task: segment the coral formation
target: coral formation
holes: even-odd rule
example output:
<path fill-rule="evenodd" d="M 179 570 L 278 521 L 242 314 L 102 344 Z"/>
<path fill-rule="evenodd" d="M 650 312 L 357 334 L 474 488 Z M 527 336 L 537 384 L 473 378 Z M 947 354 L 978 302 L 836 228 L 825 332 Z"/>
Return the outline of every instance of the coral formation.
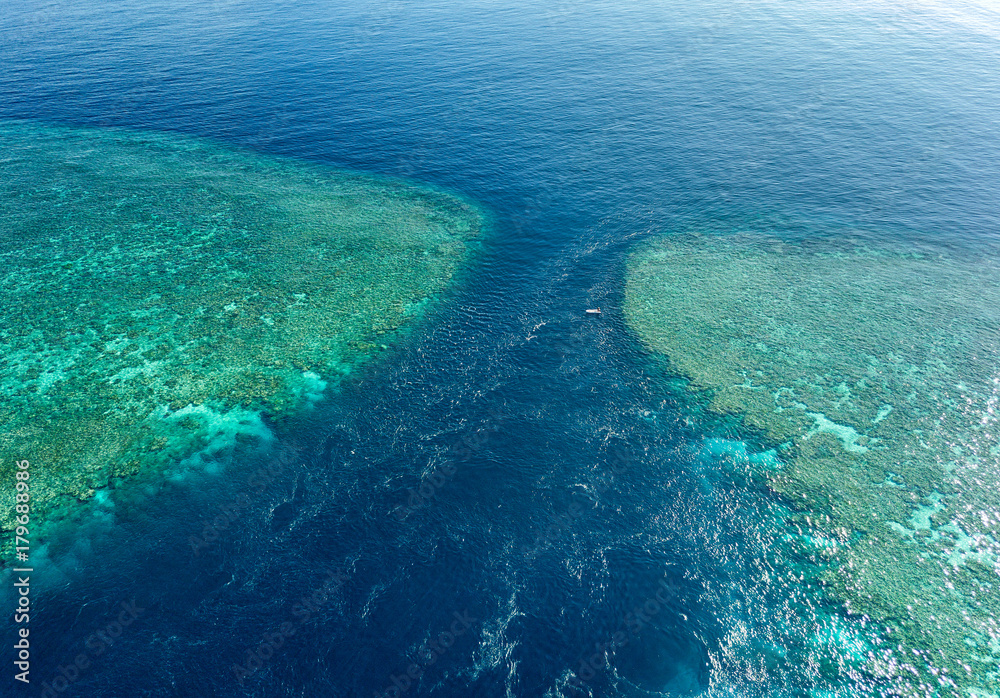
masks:
<path fill-rule="evenodd" d="M 850 615 L 875 620 L 894 651 L 889 658 L 871 656 L 866 670 L 904 695 L 988 695 L 1000 686 L 1000 430 L 997 420 L 1000 368 L 1000 249 L 986 242 L 974 245 L 907 243 L 864 237 L 788 242 L 769 234 L 667 235 L 644 244 L 629 259 L 625 307 L 627 322 L 649 349 L 668 357 L 671 369 L 688 378 L 692 389 L 708 391 L 716 412 L 739 415 L 759 435 L 782 450 L 782 465 L 762 467 L 758 477 L 801 515 L 795 524 L 807 539 L 825 541 L 808 555 L 820 568 L 827 595 L 841 602 Z"/>
<path fill-rule="evenodd" d="M 87 500 L 111 479 L 169 463 L 208 464 L 219 450 L 240 440 L 259 443 L 270 438 L 261 414 L 277 418 L 317 402 L 326 387 L 365 362 L 426 307 L 468 259 L 471 240 L 480 234 L 484 218 L 473 204 L 432 188 L 239 151 L 188 137 L 7 122 L 0 127 L 0 219 L 5 223 L 0 248 L 4 276 L 0 302 L 0 414 L 5 428 L 0 439 L 0 491 L 12 488 L 14 459 L 29 459 L 34 520 L 52 515 L 57 501 Z M 1 527 L 12 529 L 12 508 L 4 507 Z"/>

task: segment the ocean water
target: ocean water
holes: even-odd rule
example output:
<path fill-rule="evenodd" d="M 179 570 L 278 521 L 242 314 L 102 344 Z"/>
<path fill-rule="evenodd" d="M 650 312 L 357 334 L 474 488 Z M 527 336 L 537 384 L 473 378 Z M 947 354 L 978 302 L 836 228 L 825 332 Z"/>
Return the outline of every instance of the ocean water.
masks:
<path fill-rule="evenodd" d="M 690 2 L 686 3 L 286 2 L 9 2 L 0 25 L 0 119 L 40 128 L 103 129 L 212 143 L 220 149 L 405 180 L 475 202 L 491 220 L 468 266 L 413 329 L 338 382 L 306 389 L 308 407 L 249 426 L 261 439 L 232 438 L 190 468 L 114 480 L 32 542 L 31 684 L 13 680 L 15 622 L 3 623 L 4 695 L 155 696 L 805 696 L 988 695 L 1000 693 L 997 619 L 978 640 L 966 638 L 968 675 L 955 677 L 940 651 L 956 656 L 953 618 L 912 646 L 885 633 L 885 619 L 849 611 L 823 575 L 825 541 L 807 536 L 818 509 L 770 486 L 767 476 L 793 459 L 765 426 L 718 408 L 627 325 L 624 310 L 630 255 L 653 240 L 700 232 L 749 230 L 794 243 L 850 239 L 948 248 L 974 268 L 994 269 L 1000 222 L 1000 15 L 994 5 L 965 2 Z M 916 488 L 913 518 L 899 521 L 901 539 L 927 529 L 947 492 L 931 481 Z M 997 571 L 984 563 L 973 592 L 995 600 Z M 929 576 L 913 565 L 906 582 L 926 596 Z M 985 326 L 978 346 L 997 347 L 997 327 Z M 986 449 L 978 466 L 995 476 L 997 454 Z M 11 573 L 4 571 L 4 604 L 14 600 Z M 6 223 L 4 249 L 17 245 Z M 984 444 L 996 443 L 989 419 Z"/>

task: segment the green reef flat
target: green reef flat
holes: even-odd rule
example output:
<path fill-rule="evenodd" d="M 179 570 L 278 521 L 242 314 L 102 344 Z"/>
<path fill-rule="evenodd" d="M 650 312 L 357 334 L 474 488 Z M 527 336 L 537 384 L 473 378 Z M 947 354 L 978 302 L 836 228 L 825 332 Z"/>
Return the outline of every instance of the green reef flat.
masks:
<path fill-rule="evenodd" d="M 114 480 L 161 469 L 218 468 L 218 454 L 237 443 L 264 444 L 271 436 L 263 417 L 279 420 L 321 399 L 327 387 L 368 361 L 417 318 L 470 260 L 471 241 L 481 235 L 485 217 L 471 202 L 433 188 L 229 149 L 206 141 L 174 135 L 57 127 L 21 122 L 0 123 L 0 254 L 4 279 L 0 290 L 1 492 L 12 503 L 16 460 L 30 460 L 33 525 L 58 517 Z M 0 507 L 1 528 L 13 529 L 13 506 Z"/>
<path fill-rule="evenodd" d="M 868 652 L 859 671 L 886 696 L 987 696 L 1000 694 L 1000 278 L 1000 250 L 996 245 L 970 250 L 957 246 L 872 240 L 871 236 L 791 242 L 766 234 L 733 231 L 727 234 L 663 236 L 642 245 L 629 258 L 624 309 L 628 324 L 650 351 L 666 357 L 668 369 L 688 379 L 690 390 L 704 391 L 716 413 L 739 416 L 755 436 L 775 447 L 778 458 L 761 458 L 752 477 L 788 507 L 786 544 L 796 547 L 828 599 L 840 605 L 846 618 L 877 629 L 879 650 Z"/>

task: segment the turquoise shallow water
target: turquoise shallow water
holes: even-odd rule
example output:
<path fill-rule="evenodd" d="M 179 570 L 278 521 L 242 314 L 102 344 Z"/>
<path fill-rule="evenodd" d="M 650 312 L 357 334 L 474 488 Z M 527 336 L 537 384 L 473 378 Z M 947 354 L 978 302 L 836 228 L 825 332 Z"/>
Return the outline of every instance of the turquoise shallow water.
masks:
<path fill-rule="evenodd" d="M 817 541 L 802 539 L 816 510 L 778 495 L 759 476 L 788 457 L 763 429 L 715 410 L 627 327 L 623 315 L 627 256 L 654 236 L 746 230 L 819 246 L 860 236 L 892 246 L 920 243 L 991 261 L 1000 228 L 1000 77 L 1000 20 L 994 7 L 972 3 L 648 3 L 636 8 L 606 1 L 558 4 L 169 2 L 7 2 L 0 34 L 0 118 L 197 137 L 271 156 L 424 182 L 474 200 L 496 219 L 474 268 L 421 326 L 296 419 L 263 421 L 266 445 L 222 442 L 207 465 L 166 480 L 142 477 L 97 495 L 81 516 L 51 534 L 35 592 L 33 682 L 29 690 L 4 677 L 4 691 L 35 696 L 56 682 L 62 695 L 296 696 L 300 695 L 897 696 L 892 676 L 870 669 L 900 651 L 872 618 L 848 616 L 824 586 Z M 997 677 L 985 669 L 998 653 L 996 623 L 977 646 L 973 680 L 916 684 L 917 695 L 997 694 Z M 94 639 L 132 599 L 144 609 L 113 644 Z M 92 663 L 71 678 L 66 665 L 83 652 Z M 938 658 L 909 650 L 919 668 L 938 668 Z M 896 522 L 918 536 L 922 518 Z M 914 589 L 930 579 L 912 568 Z M 454 644 L 439 644 L 455 622 Z"/>
<path fill-rule="evenodd" d="M 279 421 L 312 408 L 326 389 L 366 364 L 423 315 L 456 276 L 468 273 L 472 247 L 480 241 L 487 220 L 471 203 L 429 188 L 223 148 L 203 140 L 121 130 L 56 128 L 11 120 L 0 133 L 5 154 L 2 216 L 10 232 L 0 253 L 7 269 L 3 300 L 3 451 L 30 454 L 43 465 L 31 482 L 34 516 L 43 520 L 60 499 L 88 499 L 110 482 L 141 471 L 182 469 L 213 453 L 220 438 L 269 439 L 262 416 Z M 16 468 L 8 461 L 4 480 L 13 481 Z M 4 527 L 14 529 L 13 511 L 5 514 Z"/>

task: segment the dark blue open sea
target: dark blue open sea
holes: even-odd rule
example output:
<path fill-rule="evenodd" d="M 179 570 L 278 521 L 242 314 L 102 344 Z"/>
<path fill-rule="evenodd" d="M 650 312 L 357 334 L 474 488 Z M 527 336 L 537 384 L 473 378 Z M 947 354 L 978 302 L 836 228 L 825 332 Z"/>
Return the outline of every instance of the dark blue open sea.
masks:
<path fill-rule="evenodd" d="M 0 120 L 193 136 L 225 146 L 432 185 L 475 201 L 491 218 L 470 266 L 417 328 L 334 388 L 306 414 L 271 424 L 267 449 L 229 448 L 216 468 L 163 482 L 122 483 L 111 505 L 50 534 L 51 555 L 33 578 L 30 685 L 13 679 L 16 626 L 4 610 L 0 696 L 412 697 L 897 696 L 886 674 L 851 669 L 860 641 L 841 628 L 842 602 L 827 598 L 802 559 L 775 546 L 788 522 L 787 505 L 761 483 L 718 467 L 709 443 L 753 454 L 774 446 L 735 416 L 719 413 L 641 344 L 622 314 L 627 256 L 642 241 L 674 231 L 748 224 L 798 237 L 861 230 L 898 240 L 927 239 L 970 246 L 1000 238 L 1000 9 L 959 0 L 690 0 L 686 2 L 290 0 L 4 0 L 0 5 Z M 922 695 L 996 696 L 999 678 L 986 673 L 975 680 L 982 693 L 950 693 L 943 682 Z"/>

